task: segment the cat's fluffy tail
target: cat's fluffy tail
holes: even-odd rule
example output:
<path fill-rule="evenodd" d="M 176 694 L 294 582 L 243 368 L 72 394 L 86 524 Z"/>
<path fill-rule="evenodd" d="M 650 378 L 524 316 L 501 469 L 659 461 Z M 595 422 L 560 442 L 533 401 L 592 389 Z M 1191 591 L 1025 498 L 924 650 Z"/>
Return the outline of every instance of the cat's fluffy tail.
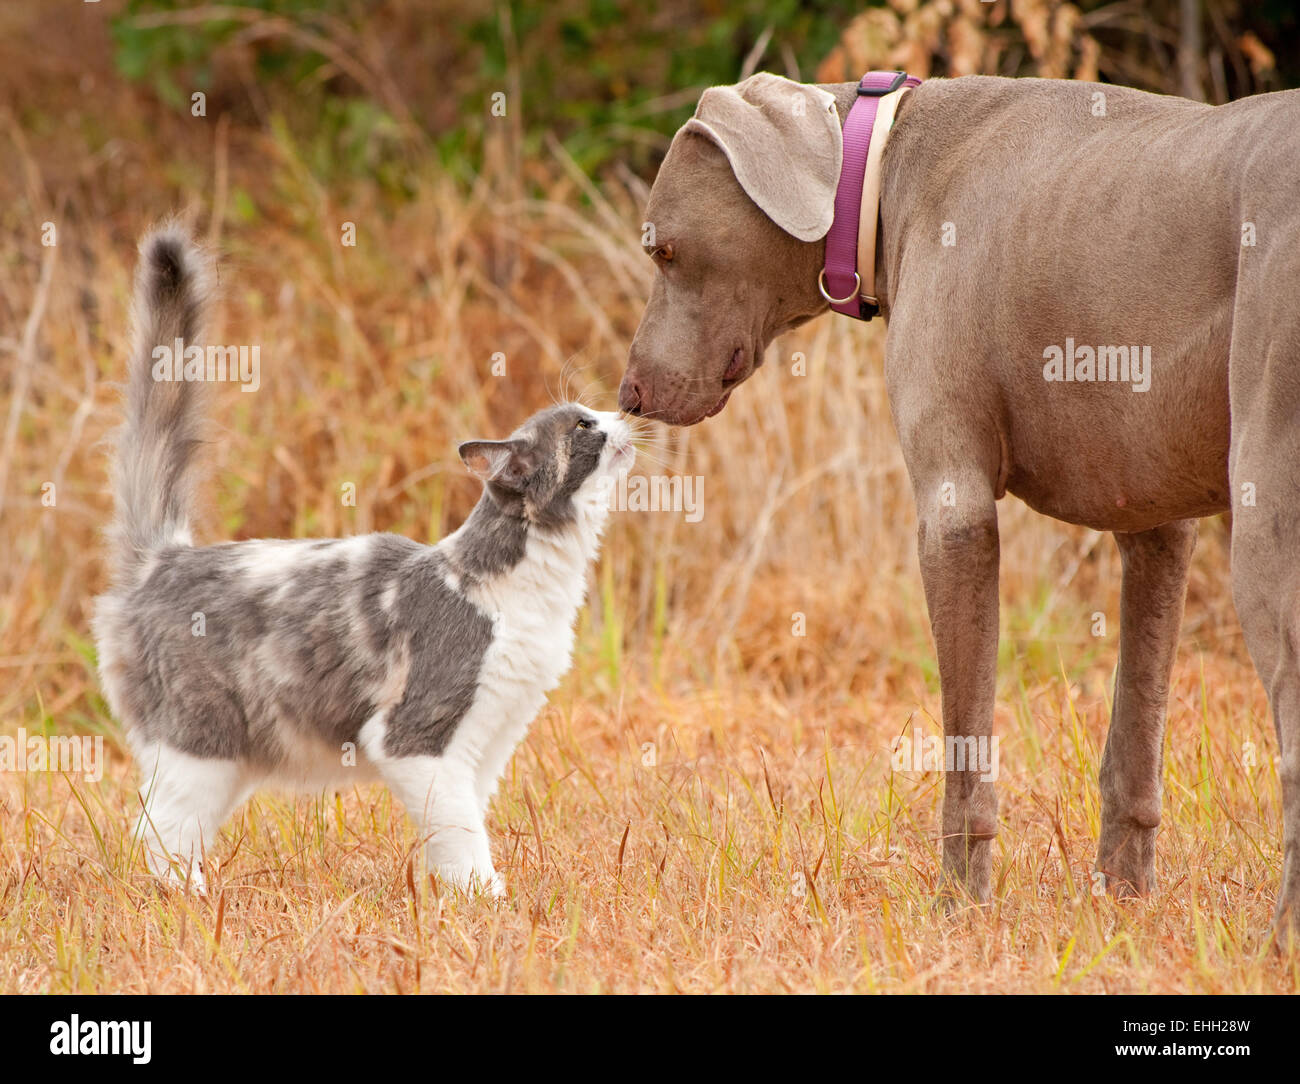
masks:
<path fill-rule="evenodd" d="M 204 382 L 175 379 L 180 359 L 167 366 L 154 354 L 157 347 L 166 347 L 168 360 L 178 345 L 202 347 L 203 323 L 211 282 L 209 261 L 183 226 L 168 222 L 147 234 L 140 242 L 132 311 L 133 329 L 126 397 L 126 422 L 118 434 L 111 474 L 117 512 L 110 533 L 114 579 L 120 583 L 132 581 L 150 554 L 163 547 L 192 544 L 189 522 L 192 497 L 192 468 L 200 437 Z M 170 375 L 173 379 L 156 379 L 155 367 L 160 375 Z"/>

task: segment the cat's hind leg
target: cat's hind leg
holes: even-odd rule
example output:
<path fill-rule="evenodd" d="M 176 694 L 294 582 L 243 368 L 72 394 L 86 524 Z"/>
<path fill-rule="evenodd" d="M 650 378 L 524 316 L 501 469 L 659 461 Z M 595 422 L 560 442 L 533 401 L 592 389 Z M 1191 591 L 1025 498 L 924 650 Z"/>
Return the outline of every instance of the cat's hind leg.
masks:
<path fill-rule="evenodd" d="M 142 811 L 134 835 L 143 850 L 150 870 L 156 875 L 178 885 L 189 883 L 199 892 L 205 889 L 202 861 L 205 851 L 213 846 L 220 829 L 242 797 L 246 789 L 244 771 L 235 761 L 195 757 L 162 743 L 149 746 L 139 758 L 142 775 L 140 792 Z"/>

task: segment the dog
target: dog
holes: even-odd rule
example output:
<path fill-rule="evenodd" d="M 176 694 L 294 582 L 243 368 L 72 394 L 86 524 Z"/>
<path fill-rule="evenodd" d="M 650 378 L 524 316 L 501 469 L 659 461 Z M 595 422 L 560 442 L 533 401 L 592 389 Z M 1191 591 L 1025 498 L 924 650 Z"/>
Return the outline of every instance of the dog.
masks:
<path fill-rule="evenodd" d="M 926 81 L 902 96 L 880 160 L 879 226 L 873 252 L 876 301 L 886 323 L 885 384 L 917 507 L 919 560 L 939 667 L 944 735 L 969 740 L 992 735 L 998 643 L 999 501 L 1007 492 L 1054 519 L 1114 533 L 1122 560 L 1121 632 L 1113 711 L 1100 770 L 1102 821 L 1096 865 L 1117 897 L 1143 896 L 1154 888 L 1166 704 L 1198 518 L 1232 511 L 1232 592 L 1252 660 L 1267 688 L 1281 752 L 1285 858 L 1273 929 L 1300 933 L 1300 177 L 1300 91 L 1271 93 L 1216 106 L 1097 83 L 971 76 Z M 658 266 L 649 300 L 632 342 L 619 396 L 622 409 L 672 425 L 693 425 L 721 411 L 732 392 L 758 369 L 771 339 L 826 312 L 831 304 L 820 286 L 842 157 L 841 130 L 858 94 L 857 84 L 807 85 L 763 73 L 734 86 L 709 89 L 670 146 L 648 198 L 646 250 Z M 998 808 L 994 785 L 965 770 L 947 778 L 942 813 L 944 903 L 987 902 Z"/>

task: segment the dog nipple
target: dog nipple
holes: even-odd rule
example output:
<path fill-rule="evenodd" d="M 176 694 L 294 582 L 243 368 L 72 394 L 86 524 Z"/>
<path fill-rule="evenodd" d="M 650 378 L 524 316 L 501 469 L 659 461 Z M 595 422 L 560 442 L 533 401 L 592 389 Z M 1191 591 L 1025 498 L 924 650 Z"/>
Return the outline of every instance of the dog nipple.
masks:
<path fill-rule="evenodd" d="M 1115 503 L 1117 508 L 1124 508 L 1127 503 L 1127 499 L 1123 496 L 1121 496 L 1116 499 Z"/>

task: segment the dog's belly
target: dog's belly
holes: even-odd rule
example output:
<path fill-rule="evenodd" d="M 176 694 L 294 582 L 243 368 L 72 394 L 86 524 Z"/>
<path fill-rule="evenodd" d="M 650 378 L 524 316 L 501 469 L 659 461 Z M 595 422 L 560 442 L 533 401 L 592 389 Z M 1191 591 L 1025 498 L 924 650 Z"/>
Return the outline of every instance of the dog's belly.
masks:
<path fill-rule="evenodd" d="M 1124 401 L 1131 392 L 1106 388 L 1108 409 L 1081 412 L 1072 404 L 1041 395 L 1034 405 L 1031 424 L 1018 424 L 1014 413 L 1009 419 L 1006 489 L 1039 512 L 1067 522 L 1110 531 L 1142 531 L 1176 519 L 1204 517 L 1226 511 L 1231 499 L 1228 474 L 1229 422 L 1226 396 L 1204 388 L 1199 396 L 1166 397 L 1152 388 L 1141 403 Z"/>
<path fill-rule="evenodd" d="M 1133 487 L 1114 487 L 1107 493 L 1065 493 L 1019 479 L 1015 484 L 1009 484 L 1007 490 L 1038 512 L 1059 520 L 1101 531 L 1134 532 L 1144 531 L 1175 520 L 1205 517 L 1227 511 L 1226 486 L 1221 494 L 1207 488 L 1200 500 L 1189 494 L 1180 494 L 1178 499 L 1170 499 L 1169 494 L 1140 492 L 1130 496 Z M 1117 493 L 1108 507 L 1109 492 Z"/>
<path fill-rule="evenodd" d="M 1176 519 L 1203 517 L 1224 511 L 1230 503 L 1228 468 L 1230 441 L 1229 368 L 1231 290 L 1217 293 L 1205 285 L 1197 318 L 1163 320 L 1150 306 L 1126 306 L 1119 286 L 1089 275 L 1095 294 L 1110 299 L 1100 312 L 1084 315 L 1070 304 L 1042 304 L 1033 315 L 1014 322 L 1021 334 L 1005 342 L 998 392 L 1004 428 L 1006 488 L 1035 509 L 1059 519 L 1100 530 L 1142 531 Z M 1145 361 L 1127 371 L 1111 355 L 1114 340 Z M 1077 329 L 1076 335 L 1062 335 L 1062 329 Z M 1067 288 L 1063 297 L 1079 296 Z"/>

